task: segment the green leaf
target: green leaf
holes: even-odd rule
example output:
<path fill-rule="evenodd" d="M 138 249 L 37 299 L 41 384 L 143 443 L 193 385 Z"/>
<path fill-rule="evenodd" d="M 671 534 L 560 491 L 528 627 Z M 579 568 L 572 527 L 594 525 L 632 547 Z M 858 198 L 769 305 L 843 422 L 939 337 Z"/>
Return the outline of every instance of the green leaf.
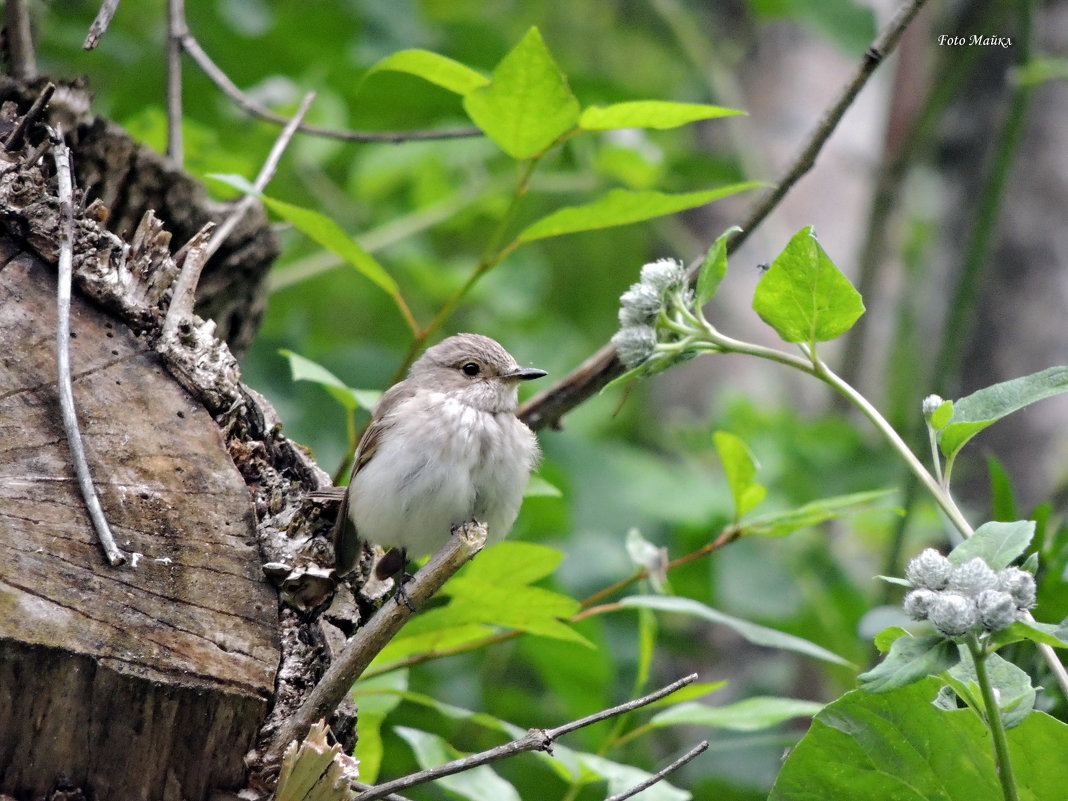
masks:
<path fill-rule="evenodd" d="M 522 801 L 516 789 L 485 764 L 472 769 L 437 779 L 436 783 L 451 792 L 471 801 L 483 801 L 488 798 L 497 801 Z M 411 728 L 398 726 L 394 729 L 411 747 L 421 768 L 428 769 L 460 757 L 465 756 L 437 735 Z"/>
<path fill-rule="evenodd" d="M 399 295 L 399 288 L 396 282 L 373 256 L 365 250 L 353 239 L 332 219 L 321 213 L 262 195 L 261 199 L 265 205 L 314 241 L 344 260 L 391 296 Z"/>
<path fill-rule="evenodd" d="M 766 495 L 766 488 L 753 480 L 756 472 L 755 460 L 745 443 L 739 437 L 724 431 L 716 431 L 712 436 L 732 494 L 735 509 L 733 518 L 736 522 L 749 511 L 760 503 Z"/>
<path fill-rule="evenodd" d="M 1004 725 L 1008 728 L 1018 726 L 1032 712 L 1038 691 L 1031 685 L 1030 676 L 1017 666 L 995 654 L 989 654 L 985 659 L 988 678 L 991 684 Z M 965 699 L 981 699 L 981 692 L 975 670 L 975 664 L 971 655 L 966 648 L 961 648 L 961 662 L 948 672 L 956 682 L 966 685 Z"/>
<path fill-rule="evenodd" d="M 1024 520 L 1011 522 L 988 522 L 980 526 L 972 536 L 955 547 L 946 557 L 956 566 L 977 557 L 982 558 L 992 569 L 997 570 L 1007 567 L 1026 550 L 1034 535 L 1035 521 Z"/>
<path fill-rule="evenodd" d="M 736 193 L 763 185 L 756 182 L 734 184 L 716 189 L 679 194 L 668 194 L 655 191 L 634 191 L 614 188 L 592 203 L 562 208 L 532 223 L 519 234 L 518 242 L 526 242 L 573 233 L 619 226 L 650 219 L 697 207 Z"/>
<path fill-rule="evenodd" d="M 891 576 L 877 575 L 874 577 L 888 583 L 909 588 L 912 588 L 912 583 L 906 579 Z"/>
<path fill-rule="evenodd" d="M 744 111 L 711 105 L 662 101 L 628 101 L 605 106 L 592 106 L 584 109 L 579 119 L 579 127 L 588 131 L 635 128 L 670 129 L 701 120 L 746 114 Z"/>
<path fill-rule="evenodd" d="M 407 49 L 389 55 L 372 66 L 365 77 L 381 71 L 391 71 L 411 74 L 460 95 L 465 95 L 476 89 L 489 83 L 489 79 L 475 70 L 459 62 L 447 57 L 430 51 L 419 49 Z"/>
<path fill-rule="evenodd" d="M 505 541 L 489 546 L 479 553 L 478 558 L 469 562 L 452 581 L 463 578 L 477 582 L 506 585 L 530 584 L 552 574 L 564 558 L 564 553 L 556 548 L 535 543 Z M 450 581 L 445 587 L 452 586 Z"/>
<path fill-rule="evenodd" d="M 562 497 L 562 493 L 560 489 L 545 479 L 536 475 L 532 475 L 529 480 L 526 488 L 524 492 L 524 497 Z"/>
<path fill-rule="evenodd" d="M 292 380 L 297 381 L 304 380 L 319 384 L 346 409 L 353 410 L 360 408 L 372 410 L 381 396 L 381 392 L 370 390 L 360 390 L 351 388 L 324 367 L 290 350 L 283 349 L 278 352 L 289 361 Z"/>
<path fill-rule="evenodd" d="M 404 628 L 403 632 L 392 639 L 374 659 L 371 666 L 375 669 L 384 669 L 399 661 L 417 654 L 432 655 L 475 643 L 493 634 L 495 630 L 489 625 L 456 621 L 442 608 L 434 608 L 423 612 Z M 421 625 L 414 625 L 414 620 L 419 620 Z"/>
<path fill-rule="evenodd" d="M 598 755 L 584 753 L 579 755 L 582 764 L 608 781 L 607 794 L 612 795 L 621 794 L 650 779 L 651 774 L 637 768 L 615 762 Z M 640 793 L 641 801 L 689 801 L 692 797 L 690 793 L 679 789 L 665 781 L 659 781 Z"/>
<path fill-rule="evenodd" d="M 823 704 L 811 701 L 787 698 L 755 696 L 726 706 L 716 707 L 694 702 L 679 703 L 655 715 L 650 721 L 650 725 L 657 727 L 676 725 L 688 725 L 711 726 L 738 731 L 756 731 L 772 727 L 790 719 L 813 716 L 823 708 Z"/>
<path fill-rule="evenodd" d="M 764 321 L 774 328 L 784 341 L 814 346 L 816 342 L 834 339 L 849 330 L 865 309 L 860 295 L 829 258 L 815 238 L 812 227 L 807 227 L 798 232 L 761 278 L 754 295 L 753 308 Z"/>
<path fill-rule="evenodd" d="M 944 400 L 932 414 L 930 420 L 930 426 L 937 431 L 942 429 L 948 424 L 952 417 L 953 413 L 953 402 L 949 400 Z"/>
<path fill-rule="evenodd" d="M 874 643 L 877 649 L 882 653 L 886 653 L 895 641 L 900 638 L 906 636 L 911 636 L 908 631 L 899 626 L 892 626 L 884 629 L 877 634 L 874 639 Z"/>
<path fill-rule="evenodd" d="M 741 228 L 737 226 L 732 226 L 721 234 L 710 247 L 699 270 L 696 286 L 695 305 L 700 308 L 713 297 L 727 271 L 727 241 L 733 234 L 741 232 Z"/>
<path fill-rule="evenodd" d="M 873 669 L 858 676 L 859 688 L 870 693 L 882 693 L 897 689 L 920 680 L 930 675 L 937 675 L 947 670 L 959 661 L 958 649 L 953 642 L 940 635 L 909 636 L 900 636 L 893 641 L 885 659 Z"/>
<path fill-rule="evenodd" d="M 669 707 L 679 703 L 691 701 L 709 694 L 723 688 L 729 683 L 726 679 L 721 681 L 689 684 L 666 696 L 642 708 L 650 710 L 663 707 Z"/>
<path fill-rule="evenodd" d="M 969 710 L 942 711 L 930 703 L 941 683 L 930 679 L 880 696 L 854 690 L 826 707 L 814 720 L 809 732 L 789 754 L 767 801 L 1004 801 L 987 729 L 981 720 Z M 1007 732 L 1019 798 L 1034 801 L 1063 798 L 1068 781 L 1068 726 L 1047 715 L 1033 712 L 1017 727 Z"/>
<path fill-rule="evenodd" d="M 745 530 L 749 534 L 772 537 L 784 536 L 802 528 L 814 526 L 831 519 L 835 519 L 870 508 L 873 501 L 888 496 L 894 490 L 873 490 L 820 499 L 790 510 L 758 516 L 746 521 Z"/>
<path fill-rule="evenodd" d="M 691 599 L 671 596 L 630 596 L 619 602 L 622 607 L 643 607 L 696 617 L 712 623 L 727 626 L 748 641 L 761 646 L 797 652 L 822 660 L 851 667 L 849 661 L 805 639 L 728 615 Z"/>
<path fill-rule="evenodd" d="M 354 753 L 360 763 L 360 776 L 364 782 L 374 783 L 378 777 L 384 751 L 381 733 L 382 725 L 386 717 L 402 700 L 400 693 L 408 689 L 408 671 L 399 670 L 356 683 L 353 689 L 353 696 L 359 709 L 358 736 Z"/>
<path fill-rule="evenodd" d="M 955 402 L 952 418 L 939 437 L 940 449 L 947 459 L 953 457 L 975 434 L 1008 415 L 1037 401 L 1068 391 L 1068 367 L 1056 366 L 1036 373 L 983 388 Z"/>
<path fill-rule="evenodd" d="M 399 288 L 396 282 L 373 256 L 365 250 L 354 240 L 332 219 L 321 213 L 269 197 L 260 192 L 242 176 L 214 174 L 209 177 L 237 188 L 260 199 L 266 206 L 314 241 L 347 262 L 391 296 L 399 296 Z"/>
<path fill-rule="evenodd" d="M 489 83 L 465 95 L 463 103 L 465 110 L 475 124 L 506 153 L 516 159 L 526 159 L 541 153 L 567 132 L 574 128 L 579 118 L 580 107 L 535 26 L 498 64 Z"/>
<path fill-rule="evenodd" d="M 1068 627 L 1063 624 L 1050 624 L 1024 620 L 1015 622 L 1007 628 L 997 632 L 991 636 L 991 646 L 996 649 L 1012 643 L 1027 640 L 1057 648 L 1068 648 Z"/>
<path fill-rule="evenodd" d="M 503 542 L 486 549 L 443 587 L 441 593 L 451 599 L 444 610 L 449 616 L 445 619 L 450 625 L 483 624 L 516 629 L 539 635 L 590 645 L 588 641 L 562 620 L 574 615 L 581 608 L 577 601 L 565 595 L 529 585 L 553 572 L 564 555 L 557 549 L 531 543 Z"/>

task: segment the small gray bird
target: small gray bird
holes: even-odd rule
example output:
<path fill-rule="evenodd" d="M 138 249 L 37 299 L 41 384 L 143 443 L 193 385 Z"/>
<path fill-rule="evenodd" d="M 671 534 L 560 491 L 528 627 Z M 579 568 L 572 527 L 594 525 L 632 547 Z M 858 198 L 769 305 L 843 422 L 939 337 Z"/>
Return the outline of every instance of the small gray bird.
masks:
<path fill-rule="evenodd" d="M 362 539 L 401 550 L 384 574 L 396 573 L 404 566 L 405 554 L 420 558 L 445 544 L 454 526 L 474 519 L 487 525 L 490 542 L 503 538 L 515 522 L 530 471 L 540 456 L 535 434 L 516 417 L 518 383 L 547 375 L 542 369 L 524 368 L 495 340 L 476 334 L 457 334 L 428 349 L 411 367 L 407 377 L 384 393 L 356 449 L 352 476 L 340 508 L 334 535 L 337 575 L 344 575 L 356 567 Z"/>

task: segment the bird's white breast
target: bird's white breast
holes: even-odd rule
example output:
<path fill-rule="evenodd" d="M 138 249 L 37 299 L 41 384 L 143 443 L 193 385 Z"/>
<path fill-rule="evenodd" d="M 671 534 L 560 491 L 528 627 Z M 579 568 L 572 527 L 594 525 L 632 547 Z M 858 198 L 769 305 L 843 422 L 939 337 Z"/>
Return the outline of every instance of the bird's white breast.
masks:
<path fill-rule="evenodd" d="M 356 474 L 349 489 L 349 512 L 361 538 L 387 546 L 405 547 L 413 557 L 429 554 L 444 544 L 454 526 L 474 518 L 487 524 L 491 542 L 505 536 L 516 518 L 530 470 L 538 454 L 534 434 L 510 412 L 491 413 L 479 410 L 441 392 L 421 392 L 402 402 L 389 413 L 391 426 L 381 436 L 374 455 Z"/>

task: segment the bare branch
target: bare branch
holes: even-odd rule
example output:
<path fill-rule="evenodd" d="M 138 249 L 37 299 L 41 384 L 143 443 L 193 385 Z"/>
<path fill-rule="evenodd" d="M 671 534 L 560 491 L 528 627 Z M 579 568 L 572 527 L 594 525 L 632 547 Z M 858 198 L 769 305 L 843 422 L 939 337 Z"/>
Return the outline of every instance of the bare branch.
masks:
<path fill-rule="evenodd" d="M 18 121 L 9 134 L 4 144 L 5 150 L 12 152 L 19 149 L 22 145 L 26 134 L 30 127 L 41 115 L 55 90 L 55 84 L 49 82 L 35 100 L 28 111 Z"/>
<path fill-rule="evenodd" d="M 388 600 L 366 624 L 356 632 L 299 709 L 280 727 L 264 759 L 269 764 L 276 763 L 289 742 L 303 738 L 314 722 L 329 715 L 345 697 L 352 685 L 371 661 L 394 636 L 413 613 L 408 605 Z M 487 533 L 485 524 L 477 523 L 458 528 L 456 532 L 404 588 L 412 607 L 420 607 L 464 564 L 485 545 Z"/>
<path fill-rule="evenodd" d="M 811 169 L 819 153 L 843 116 L 879 64 L 893 50 L 903 33 L 926 0 L 908 0 L 869 47 L 850 80 L 824 113 L 797 156 L 781 178 L 752 208 L 741 225 L 742 231 L 728 241 L 728 253 L 734 253 L 754 230 L 782 200 L 799 179 Z M 529 400 L 519 409 L 519 416 L 533 429 L 557 426 L 562 416 L 594 394 L 625 371 L 612 345 L 605 345 L 561 380 Z M 690 280 L 695 279 L 700 262 L 696 262 L 689 267 Z"/>
<path fill-rule="evenodd" d="M 55 131 L 52 136 L 60 209 L 60 248 L 58 262 L 57 319 L 56 329 L 58 388 L 62 419 L 79 485 L 90 517 L 109 562 L 113 567 L 126 563 L 126 557 L 117 546 L 97 496 L 88 464 L 74 406 L 69 348 L 71 291 L 73 267 L 73 184 L 69 150 L 64 143 L 61 132 Z"/>
<path fill-rule="evenodd" d="M 167 45 L 167 121 L 168 125 L 167 154 L 180 168 L 184 163 L 184 149 L 182 135 L 182 120 L 183 114 L 181 60 L 182 48 L 182 38 L 187 31 L 184 6 L 184 0 L 167 0 L 167 18 L 168 22 Z"/>
<path fill-rule="evenodd" d="M 315 93 L 308 93 L 303 100 L 297 112 L 277 138 L 254 183 L 256 189 L 262 192 L 273 177 L 283 154 L 315 97 Z M 205 261 L 215 253 L 242 218 L 259 200 L 253 195 L 246 195 L 236 203 L 231 213 L 215 232 L 207 246 Z"/>
<path fill-rule="evenodd" d="M 374 789 L 358 794 L 352 801 L 375 801 L 391 793 L 461 772 L 522 753 L 536 750 L 551 752 L 554 741 L 559 737 L 572 731 L 633 710 L 654 702 L 695 681 L 698 674 L 691 674 L 668 685 L 653 693 L 552 729 L 532 729 L 522 737 L 491 749 L 456 760 L 378 785 Z"/>
<path fill-rule="evenodd" d="M 90 27 L 83 45 L 83 49 L 88 50 L 95 49 L 104 33 L 105 33 L 118 7 L 120 0 L 104 0 L 93 22 Z"/>
<path fill-rule="evenodd" d="M 604 801 L 625 801 L 662 780 L 676 770 L 691 761 L 710 747 L 708 741 L 703 741 L 681 757 L 651 776 L 647 780 L 624 792 L 609 797 Z"/>
<path fill-rule="evenodd" d="M 275 113 L 255 101 L 240 89 L 212 60 L 189 31 L 185 30 L 181 39 L 183 48 L 204 72 L 236 105 L 249 114 L 274 124 L 287 125 L 291 119 Z M 299 127 L 300 131 L 307 134 L 344 141 L 398 143 L 408 141 L 445 139 L 481 136 L 479 128 L 471 127 L 450 129 L 391 132 L 366 132 L 329 128 L 303 123 Z"/>

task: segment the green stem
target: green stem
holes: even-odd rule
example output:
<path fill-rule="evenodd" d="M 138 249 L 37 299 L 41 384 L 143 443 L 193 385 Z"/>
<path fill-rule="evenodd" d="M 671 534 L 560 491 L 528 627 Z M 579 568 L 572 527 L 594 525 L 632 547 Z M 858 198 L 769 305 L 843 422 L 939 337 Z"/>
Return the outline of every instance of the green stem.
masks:
<path fill-rule="evenodd" d="M 518 240 L 514 240 L 502 248 L 500 244 L 505 234 L 516 218 L 521 202 L 528 190 L 530 180 L 543 154 L 539 154 L 528 160 L 522 167 L 515 191 L 508 208 L 489 238 L 478 263 L 469 277 L 446 301 L 426 327 L 417 330 L 401 364 L 391 383 L 395 383 L 402 378 L 427 340 L 438 330 L 480 278 L 498 264 L 520 244 Z"/>
<path fill-rule="evenodd" d="M 842 394 L 866 416 L 884 436 L 917 478 L 927 489 L 954 526 L 966 539 L 974 533 L 972 528 L 948 493 L 923 465 L 897 432 L 869 401 L 849 384 L 839 377 L 823 362 L 817 359 L 815 366 L 815 374 Z"/>
<path fill-rule="evenodd" d="M 718 332 L 706 323 L 705 332 L 712 344 L 724 352 L 744 353 L 778 362 L 819 378 L 841 394 L 864 414 L 897 452 L 915 476 L 926 488 L 954 526 L 966 538 L 972 536 L 973 530 L 947 492 L 925 467 L 896 431 L 874 406 L 858 391 L 838 376 L 816 355 L 814 350 L 808 350 L 811 360 L 805 359 L 774 349 L 733 339 Z"/>
<path fill-rule="evenodd" d="M 967 642 L 974 664 L 977 682 L 981 691 L 986 714 L 986 718 L 992 737 L 998 774 L 1005 801 L 1019 801 L 1004 726 L 985 665 L 987 654 L 972 635 Z"/>

